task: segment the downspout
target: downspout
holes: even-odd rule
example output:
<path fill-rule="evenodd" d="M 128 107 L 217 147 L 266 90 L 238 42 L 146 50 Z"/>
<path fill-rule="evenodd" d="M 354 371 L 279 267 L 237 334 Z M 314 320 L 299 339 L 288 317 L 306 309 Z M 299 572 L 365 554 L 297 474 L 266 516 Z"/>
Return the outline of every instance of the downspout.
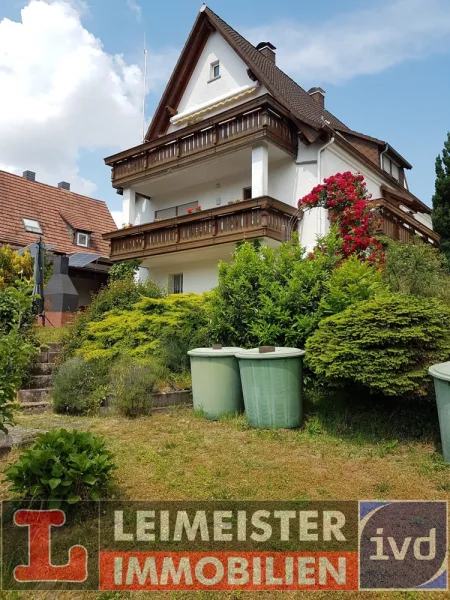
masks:
<path fill-rule="evenodd" d="M 385 148 L 380 154 L 380 166 L 382 170 L 384 170 L 383 163 L 383 159 L 384 155 L 390 148 L 389 144 L 387 142 Z"/>
<path fill-rule="evenodd" d="M 322 180 L 321 173 L 321 158 L 323 151 L 333 144 L 335 140 L 335 138 L 334 134 L 333 134 L 330 140 L 318 150 L 317 159 L 317 169 L 318 185 L 321 184 Z"/>

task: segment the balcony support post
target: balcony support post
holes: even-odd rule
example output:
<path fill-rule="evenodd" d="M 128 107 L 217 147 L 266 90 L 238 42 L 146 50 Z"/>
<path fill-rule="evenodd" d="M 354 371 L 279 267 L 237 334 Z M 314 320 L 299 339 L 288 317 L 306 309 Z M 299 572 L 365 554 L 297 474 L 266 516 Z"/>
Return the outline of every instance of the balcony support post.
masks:
<path fill-rule="evenodd" d="M 122 220 L 123 221 L 122 225 L 134 225 L 136 217 L 136 195 L 134 190 L 131 187 L 123 189 Z"/>
<path fill-rule="evenodd" d="M 256 198 L 268 195 L 268 146 L 265 142 L 252 146 L 252 196 Z"/>

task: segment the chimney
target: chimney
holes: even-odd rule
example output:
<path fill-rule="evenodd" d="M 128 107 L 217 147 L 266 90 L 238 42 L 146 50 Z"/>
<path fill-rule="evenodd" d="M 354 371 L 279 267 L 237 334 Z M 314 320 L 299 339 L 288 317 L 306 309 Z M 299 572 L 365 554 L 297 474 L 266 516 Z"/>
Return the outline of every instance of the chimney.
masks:
<path fill-rule="evenodd" d="M 34 172 L 27 170 L 23 172 L 23 178 L 24 178 L 28 181 L 34 182 L 35 180 L 35 172 Z"/>
<path fill-rule="evenodd" d="M 312 87 L 308 92 L 309 96 L 310 95 L 323 109 L 325 105 L 325 90 L 319 87 Z"/>
<path fill-rule="evenodd" d="M 276 48 L 274 45 L 269 42 L 260 42 L 256 47 L 257 50 L 272 62 L 276 65 L 276 51 L 275 53 Z"/>
<path fill-rule="evenodd" d="M 70 191 L 70 183 L 63 181 L 58 183 L 58 188 L 63 189 L 69 191 Z"/>

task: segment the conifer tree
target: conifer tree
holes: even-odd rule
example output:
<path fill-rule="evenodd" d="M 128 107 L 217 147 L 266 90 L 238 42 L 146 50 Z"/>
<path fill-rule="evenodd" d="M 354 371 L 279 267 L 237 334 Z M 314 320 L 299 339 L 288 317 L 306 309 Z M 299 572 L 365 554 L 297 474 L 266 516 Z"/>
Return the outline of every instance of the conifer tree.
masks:
<path fill-rule="evenodd" d="M 433 206 L 432 217 L 434 230 L 441 236 L 441 250 L 450 263 L 450 132 L 448 132 L 442 153 L 436 159 L 435 167 L 436 173 L 435 188 L 435 192 L 432 199 Z"/>

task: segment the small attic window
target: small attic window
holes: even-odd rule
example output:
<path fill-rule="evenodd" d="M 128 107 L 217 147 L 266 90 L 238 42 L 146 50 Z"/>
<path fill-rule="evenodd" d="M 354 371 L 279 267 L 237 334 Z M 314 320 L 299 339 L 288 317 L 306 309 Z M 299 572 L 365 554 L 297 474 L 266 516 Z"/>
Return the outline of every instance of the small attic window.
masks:
<path fill-rule="evenodd" d="M 75 244 L 82 247 L 89 247 L 89 239 L 90 237 L 88 233 L 77 231 L 75 234 Z"/>
<path fill-rule="evenodd" d="M 42 229 L 39 222 L 37 220 L 33 219 L 26 218 L 22 218 L 24 226 L 26 232 L 33 233 L 42 234 Z"/>
<path fill-rule="evenodd" d="M 216 61 L 212 63 L 211 62 L 210 75 L 210 81 L 211 81 L 220 77 L 220 61 Z"/>

